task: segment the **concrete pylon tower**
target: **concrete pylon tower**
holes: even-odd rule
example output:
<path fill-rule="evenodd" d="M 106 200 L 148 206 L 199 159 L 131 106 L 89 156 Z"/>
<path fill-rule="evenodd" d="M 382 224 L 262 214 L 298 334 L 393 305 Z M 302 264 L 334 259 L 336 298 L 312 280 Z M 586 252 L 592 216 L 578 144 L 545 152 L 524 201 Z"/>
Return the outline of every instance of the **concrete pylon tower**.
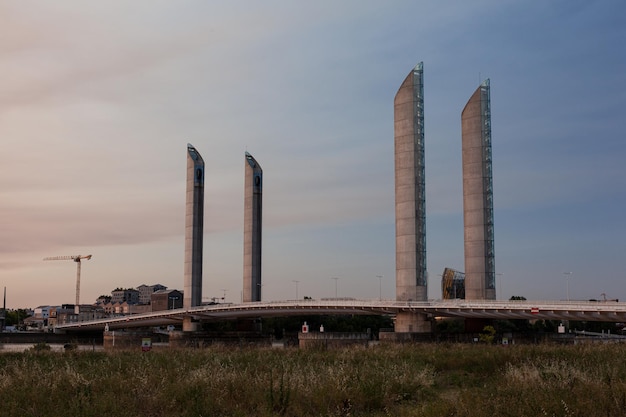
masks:
<path fill-rule="evenodd" d="M 465 268 L 465 299 L 496 299 L 494 255 L 493 189 L 492 172 L 490 90 L 489 79 L 486 79 L 474 92 L 462 112 L 462 154 L 463 176 L 464 238 Z"/>
<path fill-rule="evenodd" d="M 408 75 L 401 85 L 394 100 L 395 184 L 396 248 L 396 300 L 401 301 L 427 301 L 426 244 L 425 206 L 424 119 L 423 66 L 421 61 Z"/>
<path fill-rule="evenodd" d="M 261 292 L 262 288 L 261 275 L 262 220 L 262 198 L 263 172 L 261 167 L 251 154 L 246 151 L 245 156 L 244 207 L 244 248 L 243 291 L 243 302 L 261 301 Z"/>
<path fill-rule="evenodd" d="M 200 154 L 192 145 L 188 143 L 187 150 L 186 208 L 185 227 L 184 285 L 183 307 L 188 308 L 201 305 L 202 299 L 202 277 L 203 255 L 203 227 L 204 205 L 204 162 Z M 185 330 L 185 322 L 182 326 Z"/>

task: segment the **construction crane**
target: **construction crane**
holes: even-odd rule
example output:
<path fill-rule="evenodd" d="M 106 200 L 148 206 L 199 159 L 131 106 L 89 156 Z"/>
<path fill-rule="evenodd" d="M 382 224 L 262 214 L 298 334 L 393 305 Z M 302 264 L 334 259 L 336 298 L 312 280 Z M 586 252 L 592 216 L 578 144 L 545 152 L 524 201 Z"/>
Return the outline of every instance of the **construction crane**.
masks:
<path fill-rule="evenodd" d="M 80 285 L 81 263 L 81 259 L 91 260 L 92 256 L 91 254 L 85 256 L 81 255 L 59 256 L 51 257 L 47 257 L 43 259 L 44 261 L 55 260 L 71 260 L 77 263 L 76 289 L 75 314 L 79 314 L 80 310 L 79 304 L 80 298 Z"/>

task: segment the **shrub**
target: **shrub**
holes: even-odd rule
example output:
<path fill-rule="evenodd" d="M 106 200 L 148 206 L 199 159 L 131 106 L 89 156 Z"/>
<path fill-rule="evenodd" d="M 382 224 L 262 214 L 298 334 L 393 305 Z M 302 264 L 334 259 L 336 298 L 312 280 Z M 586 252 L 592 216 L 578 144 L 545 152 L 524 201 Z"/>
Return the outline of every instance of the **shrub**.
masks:
<path fill-rule="evenodd" d="M 51 349 L 50 345 L 45 342 L 40 342 L 32 346 L 31 350 L 37 352 L 41 352 L 50 351 Z"/>

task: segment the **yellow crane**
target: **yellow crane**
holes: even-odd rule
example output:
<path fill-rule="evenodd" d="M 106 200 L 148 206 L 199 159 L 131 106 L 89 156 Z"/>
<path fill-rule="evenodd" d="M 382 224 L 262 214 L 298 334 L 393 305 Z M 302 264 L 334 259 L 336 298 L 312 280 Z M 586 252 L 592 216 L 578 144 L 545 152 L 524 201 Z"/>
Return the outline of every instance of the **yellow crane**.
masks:
<path fill-rule="evenodd" d="M 71 260 L 77 263 L 76 289 L 75 314 L 79 314 L 80 290 L 81 259 L 91 260 L 92 256 L 91 254 L 85 256 L 81 255 L 59 256 L 51 257 L 47 257 L 43 259 L 44 261 L 55 260 Z"/>

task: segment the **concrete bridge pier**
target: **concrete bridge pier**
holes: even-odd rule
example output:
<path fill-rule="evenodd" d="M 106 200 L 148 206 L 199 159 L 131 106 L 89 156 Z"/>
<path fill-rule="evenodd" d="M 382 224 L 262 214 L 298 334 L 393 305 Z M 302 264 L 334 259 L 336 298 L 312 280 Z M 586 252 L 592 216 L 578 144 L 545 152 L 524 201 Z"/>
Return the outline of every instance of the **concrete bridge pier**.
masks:
<path fill-rule="evenodd" d="M 182 328 L 183 332 L 197 332 L 199 328 L 199 322 L 195 321 L 191 316 L 184 316 L 182 325 L 183 324 Z"/>
<path fill-rule="evenodd" d="M 395 323 L 395 333 L 432 333 L 432 322 L 426 314 L 413 312 L 405 312 L 401 311 L 397 313 Z"/>
<path fill-rule="evenodd" d="M 381 342 L 406 342 L 424 340 L 429 339 L 433 330 L 433 323 L 430 316 L 426 314 L 413 312 L 401 311 L 397 313 L 395 321 L 394 332 L 383 332 L 379 333 L 379 338 Z"/>

